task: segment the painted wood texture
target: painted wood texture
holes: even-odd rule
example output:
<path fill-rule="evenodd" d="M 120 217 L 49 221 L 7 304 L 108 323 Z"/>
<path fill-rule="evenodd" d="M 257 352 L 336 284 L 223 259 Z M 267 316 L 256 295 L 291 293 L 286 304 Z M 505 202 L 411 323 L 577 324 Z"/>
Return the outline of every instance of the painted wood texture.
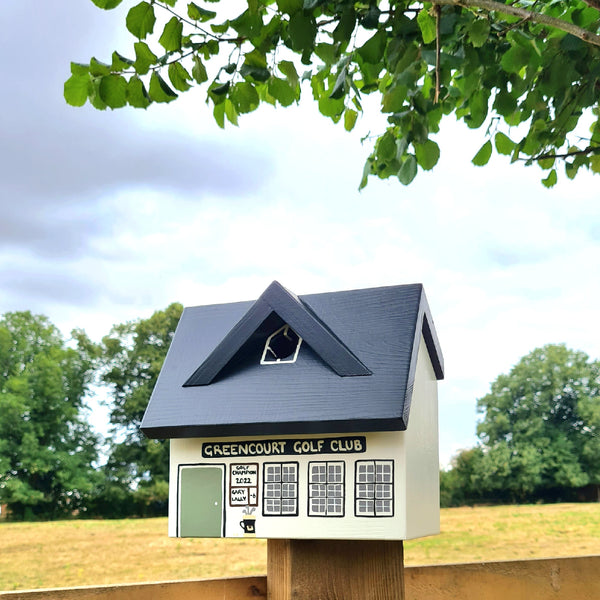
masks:
<path fill-rule="evenodd" d="M 370 376 L 340 377 L 322 357 L 305 338 L 295 364 L 259 365 L 265 339 L 285 321 L 273 312 L 248 339 L 209 385 L 182 387 L 191 375 L 214 351 L 254 305 L 250 302 L 196 307 L 185 309 L 142 423 L 142 429 L 147 436 L 160 438 L 344 432 L 405 430 L 408 417 L 420 339 L 424 338 L 437 378 L 443 377 L 443 360 L 422 286 L 416 284 L 302 296 L 301 302 L 348 351 L 372 372 Z"/>
<path fill-rule="evenodd" d="M 267 586 L 269 600 L 404 600 L 403 542 L 399 541 L 384 542 L 376 541 L 304 540 L 268 540 Z"/>

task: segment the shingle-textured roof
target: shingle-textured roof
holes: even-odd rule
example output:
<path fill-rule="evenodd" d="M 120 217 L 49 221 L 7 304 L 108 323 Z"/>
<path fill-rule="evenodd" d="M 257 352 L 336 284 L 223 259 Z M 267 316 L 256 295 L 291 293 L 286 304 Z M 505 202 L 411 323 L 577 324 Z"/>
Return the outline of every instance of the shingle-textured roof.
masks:
<path fill-rule="evenodd" d="M 296 296 L 274 281 L 257 301 L 193 307 L 184 310 L 169 351 L 142 422 L 142 429 L 147 436 L 156 438 L 261 435 L 291 433 L 333 433 L 406 429 L 408 421 L 418 350 L 422 333 L 437 379 L 443 378 L 443 360 L 422 285 L 416 284 Z M 296 361 L 291 364 L 260 365 L 260 361 L 266 339 L 285 323 L 303 339 Z"/>

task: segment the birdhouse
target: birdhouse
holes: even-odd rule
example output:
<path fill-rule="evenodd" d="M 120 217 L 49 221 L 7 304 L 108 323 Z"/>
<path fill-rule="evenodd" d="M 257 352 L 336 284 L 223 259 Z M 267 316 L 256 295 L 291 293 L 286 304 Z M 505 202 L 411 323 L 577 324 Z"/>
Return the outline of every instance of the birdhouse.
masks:
<path fill-rule="evenodd" d="M 416 284 L 297 296 L 274 281 L 256 301 L 185 308 L 142 422 L 142 431 L 151 438 L 170 438 L 169 535 L 180 537 L 234 537 L 401 540 L 439 533 L 439 485 L 437 381 L 443 378 L 443 360 L 423 287 Z"/>

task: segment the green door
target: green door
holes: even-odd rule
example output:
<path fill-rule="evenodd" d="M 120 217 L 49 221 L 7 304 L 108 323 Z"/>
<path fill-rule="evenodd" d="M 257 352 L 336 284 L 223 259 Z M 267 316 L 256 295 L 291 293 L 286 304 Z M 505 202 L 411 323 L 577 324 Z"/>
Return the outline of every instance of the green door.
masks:
<path fill-rule="evenodd" d="M 179 537 L 223 537 L 223 482 L 224 469 L 219 466 L 180 466 L 180 490 Z"/>

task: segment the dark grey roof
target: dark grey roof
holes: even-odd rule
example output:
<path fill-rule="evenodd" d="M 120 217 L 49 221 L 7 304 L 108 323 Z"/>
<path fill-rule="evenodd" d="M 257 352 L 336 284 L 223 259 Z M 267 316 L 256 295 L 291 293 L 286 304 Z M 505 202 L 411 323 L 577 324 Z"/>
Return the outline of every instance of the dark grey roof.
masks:
<path fill-rule="evenodd" d="M 142 422 L 142 431 L 151 438 L 195 437 L 402 430 L 407 427 L 418 351 L 422 332 L 437 379 L 443 378 L 443 359 L 422 285 L 418 284 L 296 296 L 274 281 L 256 302 L 243 302 L 185 308 Z M 303 339 L 297 359 L 293 364 L 259 365 L 266 339 L 285 323 Z"/>

